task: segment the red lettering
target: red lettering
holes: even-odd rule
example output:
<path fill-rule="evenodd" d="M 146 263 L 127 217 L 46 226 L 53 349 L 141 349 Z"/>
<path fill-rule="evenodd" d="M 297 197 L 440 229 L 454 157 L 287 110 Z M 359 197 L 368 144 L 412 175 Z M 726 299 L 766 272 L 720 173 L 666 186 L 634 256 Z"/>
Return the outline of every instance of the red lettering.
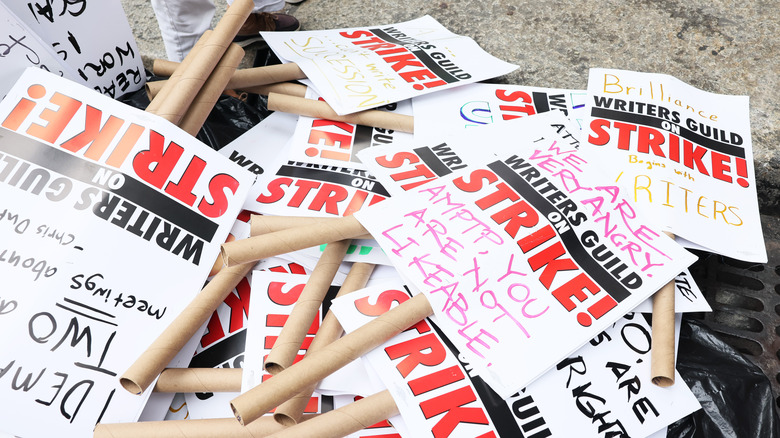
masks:
<path fill-rule="evenodd" d="M 408 376 L 418 365 L 431 366 L 435 366 L 442 363 L 445 359 L 448 351 L 443 347 L 434 333 L 430 333 L 385 348 L 385 352 L 391 360 L 393 360 L 404 357 L 396 366 L 400 374 L 404 377 Z"/>
<path fill-rule="evenodd" d="M 54 93 L 49 101 L 59 107 L 55 110 L 48 108 L 44 109 L 39 116 L 43 120 L 48 122 L 45 126 L 33 123 L 29 127 L 26 132 L 35 137 L 53 144 L 69 123 L 82 104 L 81 102 L 63 94 L 59 93 Z"/>
<path fill-rule="evenodd" d="M 467 181 L 466 177 L 459 177 L 453 180 L 453 184 L 462 191 L 469 193 L 479 191 L 483 186 L 483 180 L 486 180 L 490 185 L 498 180 L 498 178 L 493 172 L 487 169 L 475 169 L 468 175 L 469 179 Z"/>
<path fill-rule="evenodd" d="M 225 334 L 223 329 L 217 312 L 215 310 L 212 315 L 207 325 L 206 332 L 201 339 L 201 345 L 204 349 L 223 338 Z"/>
<path fill-rule="evenodd" d="M 343 37 L 352 39 L 357 38 L 364 37 L 362 36 L 369 37 L 374 36 L 374 34 L 368 31 L 362 30 L 356 30 L 350 32 L 346 31 L 340 32 L 339 35 L 343 36 Z"/>
<path fill-rule="evenodd" d="M 192 191 L 197 183 L 205 168 L 206 162 L 197 156 L 193 156 L 184 173 L 178 183 L 170 182 L 165 186 L 165 192 L 170 194 L 181 201 L 190 206 L 194 205 L 197 197 Z"/>
<path fill-rule="evenodd" d="M 314 129 L 310 131 L 310 135 L 307 142 L 311 144 L 319 145 L 321 140 L 325 146 L 337 146 L 342 149 L 347 149 L 351 148 L 353 139 L 352 135 L 333 133 L 326 131 Z"/>
<path fill-rule="evenodd" d="M 447 385 L 464 379 L 464 375 L 459 365 L 453 365 L 451 367 L 437 371 L 428 375 L 417 378 L 409 381 L 408 385 L 412 392 L 415 396 L 443 387 Z"/>
<path fill-rule="evenodd" d="M 94 107 L 88 105 L 86 109 L 84 130 L 62 144 L 63 148 L 72 152 L 76 152 L 90 143 L 91 145 L 84 155 L 87 158 L 98 161 L 114 138 L 117 133 L 125 121 L 111 115 L 101 129 L 100 123 L 102 118 L 102 112 Z"/>
<path fill-rule="evenodd" d="M 499 100 L 507 102 L 514 102 L 519 99 L 523 102 L 528 103 L 532 103 L 532 98 L 528 93 L 519 90 L 511 92 L 507 95 L 507 90 L 497 89 L 495 93 L 496 96 Z"/>
<path fill-rule="evenodd" d="M 139 177 L 150 184 L 161 189 L 175 167 L 183 153 L 184 149 L 172 140 L 165 149 L 165 139 L 163 135 L 154 131 L 150 131 L 149 144 L 149 150 L 139 152 L 134 158 L 132 164 L 134 170 Z"/>
<path fill-rule="evenodd" d="M 213 203 L 207 202 L 205 197 L 198 203 L 198 210 L 208 217 L 213 218 L 222 216 L 227 210 L 229 202 L 224 190 L 227 189 L 234 195 L 236 192 L 240 183 L 234 177 L 228 174 L 217 174 L 209 181 L 208 190 L 213 200 Z"/>
<path fill-rule="evenodd" d="M 383 167 L 388 168 L 396 168 L 401 167 L 407 160 L 411 165 L 420 161 L 419 157 L 415 154 L 407 152 L 398 152 L 388 159 L 388 155 L 377 157 L 375 158 L 376 163 Z"/>
<path fill-rule="evenodd" d="M 519 195 L 511 188 L 503 182 L 500 182 L 495 188 L 494 192 L 485 196 L 474 203 L 481 209 L 485 210 L 505 200 L 508 200 L 513 202 L 519 200 Z"/>
<path fill-rule="evenodd" d="M 344 187 L 328 183 L 324 183 L 317 192 L 309 207 L 309 210 L 316 211 L 321 211 L 325 206 L 325 213 L 339 216 L 338 205 L 339 202 L 347 199 L 349 193 Z"/>
<path fill-rule="evenodd" d="M 383 58 L 385 62 L 389 63 L 394 71 L 398 72 L 403 69 L 407 67 L 419 67 L 423 68 L 425 66 L 411 53 L 406 53 L 387 57 Z"/>
<path fill-rule="evenodd" d="M 513 238 L 516 236 L 520 228 L 531 228 L 537 225 L 539 221 L 538 214 L 534 208 L 529 205 L 526 201 L 522 200 L 492 215 L 491 219 L 499 225 L 508 222 L 504 229 Z"/>
<path fill-rule="evenodd" d="M 629 150 L 631 133 L 632 132 L 636 131 L 637 127 L 638 126 L 630 124 L 619 122 L 614 122 L 613 126 L 618 129 L 618 149 L 625 150 Z"/>
<path fill-rule="evenodd" d="M 289 187 L 293 182 L 293 178 L 283 177 L 272 180 L 267 186 L 270 193 L 267 195 L 261 194 L 256 200 L 257 202 L 264 203 L 273 203 L 278 201 L 284 197 L 285 193 L 283 186 Z"/>
<path fill-rule="evenodd" d="M 610 127 L 610 123 L 608 120 L 600 119 L 593 119 L 590 124 L 590 129 L 596 134 L 595 138 L 593 135 L 589 135 L 588 142 L 594 145 L 602 146 L 608 143 L 610 139 L 610 136 L 605 127 Z"/>
<path fill-rule="evenodd" d="M 585 289 L 593 295 L 597 294 L 601 290 L 597 284 L 584 273 L 578 275 L 559 287 L 551 293 L 564 307 L 567 311 L 571 311 L 575 309 L 577 305 L 570 298 L 575 297 L 580 302 L 584 301 L 589 297 L 584 293 Z"/>
<path fill-rule="evenodd" d="M 287 205 L 291 207 L 299 207 L 305 199 L 311 190 L 320 186 L 320 182 L 300 179 L 295 182 L 295 186 L 298 188 Z"/>
<path fill-rule="evenodd" d="M 712 176 L 717 179 L 721 180 L 728 183 L 732 183 L 732 177 L 728 174 L 731 170 L 730 164 L 731 160 L 731 156 L 714 151 L 710 151 L 711 155 L 712 163 Z"/>
<path fill-rule="evenodd" d="M 432 427 L 431 431 L 436 438 L 442 438 L 450 436 L 459 423 L 484 424 L 489 424 L 487 417 L 483 410 L 478 407 L 465 408 L 463 405 L 476 401 L 476 397 L 473 391 L 470 387 L 466 386 L 441 395 L 429 400 L 420 403 L 420 407 L 426 419 L 434 417 L 443 413 L 446 414 Z"/>
<path fill-rule="evenodd" d="M 244 327 L 244 315 L 248 316 L 250 295 L 250 285 L 246 278 L 243 278 L 235 288 L 236 294 L 229 293 L 223 302 L 230 308 L 230 314 L 229 333 L 232 333 Z"/>
<path fill-rule="evenodd" d="M 534 272 L 543 267 L 545 268 L 540 276 L 539 281 L 549 290 L 554 279 L 558 272 L 578 269 L 578 266 L 569 258 L 559 260 L 558 258 L 566 254 L 566 251 L 561 242 L 556 243 L 528 258 L 528 263 Z"/>
<path fill-rule="evenodd" d="M 384 290 L 377 298 L 376 303 L 370 303 L 368 297 L 364 297 L 357 300 L 355 302 L 356 309 L 366 316 L 378 316 L 390 310 L 394 303 L 402 303 L 410 298 L 407 293 L 397 290 Z"/>
<path fill-rule="evenodd" d="M 271 282 L 268 286 L 267 291 L 269 299 L 276 304 L 283 306 L 289 306 L 295 304 L 302 291 L 306 284 L 294 284 L 289 290 L 285 291 L 284 286 L 288 283 L 280 282 Z"/>
<path fill-rule="evenodd" d="M 666 158 L 660 146 L 665 143 L 665 138 L 663 133 L 655 129 L 639 125 L 637 133 L 637 152 L 648 154 L 652 148 L 652 154 L 659 157 Z"/>

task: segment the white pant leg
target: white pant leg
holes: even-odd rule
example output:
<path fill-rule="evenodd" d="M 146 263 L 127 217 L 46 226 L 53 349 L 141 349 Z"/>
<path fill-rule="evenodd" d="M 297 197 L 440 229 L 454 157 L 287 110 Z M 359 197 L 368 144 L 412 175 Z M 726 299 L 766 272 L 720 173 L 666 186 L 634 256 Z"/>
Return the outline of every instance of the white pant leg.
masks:
<path fill-rule="evenodd" d="M 210 28 L 215 11 L 213 0 L 150 0 L 156 15 L 167 54 L 169 60 L 181 62 L 203 33 Z"/>
<path fill-rule="evenodd" d="M 285 4 L 285 0 L 254 0 L 254 7 L 253 12 L 272 12 L 279 11 L 283 8 Z M 232 4 L 232 0 L 227 0 L 227 4 Z"/>

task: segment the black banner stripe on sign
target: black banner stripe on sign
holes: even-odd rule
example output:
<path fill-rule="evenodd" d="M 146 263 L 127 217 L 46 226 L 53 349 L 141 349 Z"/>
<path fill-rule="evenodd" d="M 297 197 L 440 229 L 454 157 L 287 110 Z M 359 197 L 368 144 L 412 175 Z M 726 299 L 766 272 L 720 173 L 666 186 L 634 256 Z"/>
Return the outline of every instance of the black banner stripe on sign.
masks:
<path fill-rule="evenodd" d="M 421 147 L 412 150 L 422 159 L 429 169 L 435 173 L 439 177 L 453 173 L 439 158 L 432 150 L 426 147 Z"/>
<path fill-rule="evenodd" d="M 448 348 L 457 360 L 464 374 L 471 382 L 477 392 L 480 400 L 485 406 L 487 412 L 499 437 L 522 437 L 524 436 L 519 427 L 513 413 L 506 401 L 501 398 L 479 375 L 472 376 L 467 370 L 468 364 L 461 361 L 460 351 L 451 342 L 436 324 L 429 320 L 428 323 L 435 330 L 439 338 L 447 349 Z"/>
<path fill-rule="evenodd" d="M 432 59 L 428 53 L 422 50 L 412 50 L 411 52 L 432 72 L 441 79 L 448 83 L 458 82 L 460 80 L 455 77 L 448 72 L 440 65 L 433 59 Z"/>
<path fill-rule="evenodd" d="M 102 166 L 96 163 L 85 160 L 56 148 L 6 130 L 0 137 L 7 140 L 0 142 L 0 150 L 17 157 L 75 180 L 100 188 L 105 191 L 115 194 L 160 217 L 204 240 L 210 242 L 218 229 L 218 224 L 195 212 L 144 183 L 125 174 L 114 168 Z M 111 174 L 123 174 L 124 184 L 116 189 L 93 182 L 101 171 Z"/>
<path fill-rule="evenodd" d="M 357 157 L 357 153 L 364 149 L 371 147 L 371 143 L 374 129 L 373 127 L 360 125 L 356 125 L 356 130 L 354 139 L 353 144 L 352 157 L 352 161 L 357 162 L 361 162 Z"/>
<path fill-rule="evenodd" d="M 344 186 L 352 186 L 352 182 L 357 178 L 363 180 L 369 180 L 368 178 L 326 170 L 302 167 L 283 165 L 277 173 L 278 176 L 285 176 L 332 183 Z M 390 195 L 382 185 L 377 180 L 370 180 L 374 183 L 370 189 L 363 188 L 362 184 L 359 188 L 382 196 L 389 197 Z"/>
<path fill-rule="evenodd" d="M 458 79 L 453 76 L 428 55 L 428 53 L 422 50 L 408 50 L 414 55 L 430 70 L 441 79 L 448 83 L 458 82 Z M 380 29 L 368 29 L 381 39 L 393 44 L 401 46 L 413 46 L 413 45 L 402 41 L 395 38 Z"/>
<path fill-rule="evenodd" d="M 218 341 L 194 356 L 190 362 L 189 367 L 194 368 L 214 368 L 244 353 L 246 344 L 246 329 L 243 328 Z"/>
<path fill-rule="evenodd" d="M 395 44 L 401 46 L 405 46 L 411 43 L 402 41 L 391 36 L 383 30 L 376 28 L 372 29 L 367 29 L 371 32 L 378 37 L 389 43 Z"/>
<path fill-rule="evenodd" d="M 645 115 L 624 112 L 605 108 L 593 107 L 591 113 L 592 117 L 636 124 L 660 129 L 667 132 L 672 132 L 667 129 L 662 128 L 662 122 L 672 123 L 664 119 Z M 717 141 L 690 130 L 679 124 L 671 124 L 679 128 L 679 134 L 675 134 L 699 145 L 718 152 L 740 158 L 745 158 L 745 151 L 743 147 Z"/>
<path fill-rule="evenodd" d="M 537 113 L 547 112 L 550 110 L 549 106 L 548 97 L 547 93 L 537 92 L 532 92 L 533 103 Z"/>
<path fill-rule="evenodd" d="M 596 261 L 590 255 L 582 245 L 570 223 L 569 228 L 559 235 L 564 246 L 576 263 L 607 293 L 618 302 L 630 297 L 631 293 Z M 501 178 L 546 218 L 552 212 L 561 214 L 568 223 L 563 214 L 541 194 L 536 191 L 527 181 L 518 175 L 507 165 L 500 161 L 488 164 L 489 168 Z"/>

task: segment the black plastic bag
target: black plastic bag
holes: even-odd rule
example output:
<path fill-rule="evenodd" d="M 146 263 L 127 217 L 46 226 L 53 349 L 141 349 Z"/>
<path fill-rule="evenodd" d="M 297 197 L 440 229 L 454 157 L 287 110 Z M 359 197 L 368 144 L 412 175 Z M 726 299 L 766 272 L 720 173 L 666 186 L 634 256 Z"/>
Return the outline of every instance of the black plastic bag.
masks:
<path fill-rule="evenodd" d="M 733 348 L 724 342 L 702 322 L 685 318 L 681 328 L 677 369 L 702 405 L 702 409 L 669 426 L 666 438 L 771 438 L 780 437 L 780 425 L 770 382 L 761 369 L 745 358 Z"/>

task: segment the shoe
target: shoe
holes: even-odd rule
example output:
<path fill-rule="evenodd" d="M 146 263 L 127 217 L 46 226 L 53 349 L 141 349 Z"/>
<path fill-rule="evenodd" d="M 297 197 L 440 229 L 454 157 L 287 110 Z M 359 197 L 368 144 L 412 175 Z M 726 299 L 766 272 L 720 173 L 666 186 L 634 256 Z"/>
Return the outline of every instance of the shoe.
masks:
<path fill-rule="evenodd" d="M 263 39 L 259 32 L 268 31 L 296 31 L 300 29 L 300 23 L 294 16 L 281 13 L 274 13 L 261 12 L 250 14 L 245 22 L 238 31 L 236 36 L 233 41 L 242 46 L 245 46 L 254 42 L 262 41 Z"/>
<path fill-rule="evenodd" d="M 284 0 L 287 2 L 285 3 L 294 4 L 298 4 L 304 1 L 305 0 Z"/>

